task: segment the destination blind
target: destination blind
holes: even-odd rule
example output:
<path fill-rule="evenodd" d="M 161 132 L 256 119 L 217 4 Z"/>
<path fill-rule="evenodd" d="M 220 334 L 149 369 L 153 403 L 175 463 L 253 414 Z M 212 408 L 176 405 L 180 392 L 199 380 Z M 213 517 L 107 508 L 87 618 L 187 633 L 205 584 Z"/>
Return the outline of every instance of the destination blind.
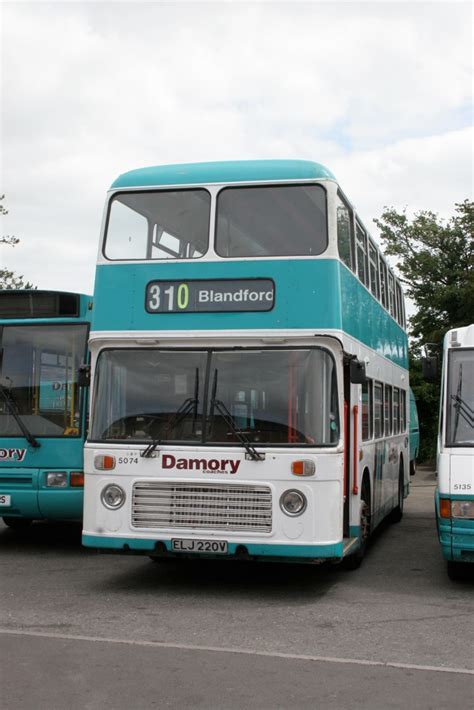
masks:
<path fill-rule="evenodd" d="M 274 282 L 270 279 L 253 279 L 223 280 L 155 281 L 149 282 L 146 288 L 145 306 L 148 313 L 219 312 L 270 311 L 274 307 L 275 293 Z"/>

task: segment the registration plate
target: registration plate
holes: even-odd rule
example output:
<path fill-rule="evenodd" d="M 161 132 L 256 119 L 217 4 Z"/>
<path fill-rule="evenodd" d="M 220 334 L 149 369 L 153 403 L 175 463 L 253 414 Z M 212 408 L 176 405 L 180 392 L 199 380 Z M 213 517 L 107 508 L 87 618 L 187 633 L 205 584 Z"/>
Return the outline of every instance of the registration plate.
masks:
<path fill-rule="evenodd" d="M 10 495 L 0 494 L 0 506 L 10 506 L 11 504 L 11 497 Z"/>
<path fill-rule="evenodd" d="M 216 554 L 227 554 L 228 550 L 228 545 L 227 541 L 211 540 L 178 539 L 171 539 L 171 546 L 173 552 L 192 552 Z"/>

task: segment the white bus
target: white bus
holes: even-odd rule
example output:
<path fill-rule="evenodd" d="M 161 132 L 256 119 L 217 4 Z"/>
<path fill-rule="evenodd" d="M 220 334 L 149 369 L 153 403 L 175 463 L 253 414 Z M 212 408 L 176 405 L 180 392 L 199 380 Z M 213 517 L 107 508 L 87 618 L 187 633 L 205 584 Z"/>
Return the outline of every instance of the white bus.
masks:
<path fill-rule="evenodd" d="M 92 382 L 91 427 L 85 450 L 84 546 L 147 554 L 153 558 L 192 555 L 224 555 L 228 557 L 314 562 L 347 560 L 348 567 L 360 564 L 370 533 L 386 515 L 400 521 L 409 487 L 408 354 L 403 295 L 399 282 L 329 170 L 308 161 L 245 161 L 150 167 L 123 174 L 115 181 L 107 200 L 96 276 L 93 324 L 91 331 Z"/>
<path fill-rule="evenodd" d="M 443 555 L 447 562 L 448 575 L 452 579 L 462 578 L 472 573 L 473 568 L 468 566 L 474 562 L 474 324 L 448 331 L 444 339 L 441 391 L 440 418 L 437 452 L 437 467 L 436 514 L 439 538 Z"/>

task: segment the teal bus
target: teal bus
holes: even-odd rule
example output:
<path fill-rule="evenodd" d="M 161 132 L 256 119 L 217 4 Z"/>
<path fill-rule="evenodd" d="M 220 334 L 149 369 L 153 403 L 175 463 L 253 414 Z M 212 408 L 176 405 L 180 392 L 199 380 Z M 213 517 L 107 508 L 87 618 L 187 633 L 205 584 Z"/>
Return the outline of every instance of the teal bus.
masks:
<path fill-rule="evenodd" d="M 83 448 L 87 423 L 87 390 L 79 385 L 80 369 L 86 362 L 92 300 L 89 296 L 73 293 L 38 290 L 1 290 L 0 295 L 0 513 L 6 525 L 13 528 L 25 528 L 35 520 L 81 520 L 83 504 Z"/>
<path fill-rule="evenodd" d="M 349 568 L 360 564 L 372 531 L 387 516 L 400 521 L 409 487 L 408 366 L 404 302 L 400 283 L 331 172 L 318 163 L 292 160 L 270 160 L 187 164 L 143 168 L 122 174 L 113 184 L 106 201 L 94 292 L 94 313 L 89 344 L 91 355 L 91 424 L 84 456 L 85 483 L 83 545 L 99 549 L 144 554 L 156 561 L 171 557 L 206 556 L 319 563 L 345 561 Z"/>
<path fill-rule="evenodd" d="M 420 440 L 419 421 L 416 399 L 411 386 L 409 389 L 409 441 L 410 461 L 409 463 L 411 476 L 415 475 L 417 460 L 419 453 Z"/>

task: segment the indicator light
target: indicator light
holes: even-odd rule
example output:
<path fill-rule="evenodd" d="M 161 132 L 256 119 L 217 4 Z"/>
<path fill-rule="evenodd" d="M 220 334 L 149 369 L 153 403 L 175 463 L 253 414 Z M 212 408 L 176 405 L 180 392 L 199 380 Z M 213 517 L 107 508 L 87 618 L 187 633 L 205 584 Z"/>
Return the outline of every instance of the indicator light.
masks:
<path fill-rule="evenodd" d="M 315 474 L 315 462 L 311 460 L 298 460 L 292 462 L 291 467 L 291 471 L 294 475 L 301 476 L 311 476 Z"/>
<path fill-rule="evenodd" d="M 441 518 L 450 518 L 451 516 L 451 501 L 448 499 L 441 498 L 440 501 L 440 514 Z"/>
<path fill-rule="evenodd" d="M 94 457 L 94 467 L 98 470 L 114 470 L 116 463 L 115 457 L 110 455 L 98 455 Z"/>

